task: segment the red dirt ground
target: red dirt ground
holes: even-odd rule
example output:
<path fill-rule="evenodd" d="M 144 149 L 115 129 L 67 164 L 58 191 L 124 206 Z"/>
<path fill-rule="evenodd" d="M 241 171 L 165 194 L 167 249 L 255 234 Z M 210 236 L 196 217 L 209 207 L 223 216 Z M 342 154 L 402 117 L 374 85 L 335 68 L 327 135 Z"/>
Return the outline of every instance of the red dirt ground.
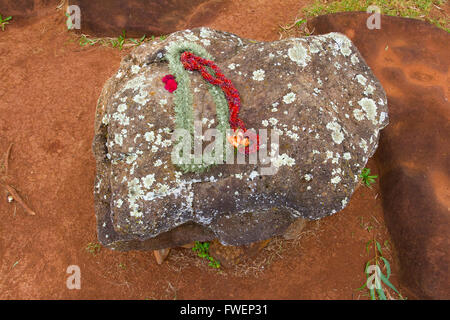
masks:
<path fill-rule="evenodd" d="M 105 81 L 115 73 L 126 51 L 97 46 L 86 48 L 78 46 L 74 35 L 67 32 L 62 11 L 54 11 L 48 15 L 9 25 L 6 32 L 0 32 L 0 154 L 4 153 L 10 143 L 14 143 L 11 154 L 9 169 L 10 182 L 36 212 L 36 216 L 28 216 L 19 205 L 7 202 L 2 190 L 0 201 L 0 299 L 368 299 L 361 291 L 355 291 L 365 282 L 364 265 L 370 257 L 365 251 L 365 243 L 374 237 L 382 244 L 390 240 L 385 228 L 378 185 L 371 189 L 360 187 L 345 210 L 331 217 L 310 224 L 300 241 L 271 244 L 259 254 L 257 260 L 274 260 L 264 264 L 265 270 L 255 275 L 241 270 L 250 270 L 251 262 L 240 266 L 241 271 L 225 270 L 219 273 L 210 269 L 188 249 L 175 249 L 162 265 L 157 265 L 151 252 L 117 252 L 102 248 L 96 256 L 86 251 L 89 242 L 96 242 L 96 226 L 93 205 L 93 191 L 95 163 L 91 150 L 96 102 Z M 259 0 L 240 8 L 230 7 L 208 26 L 259 40 L 278 40 L 278 24 L 292 22 L 305 2 L 288 0 L 276 5 L 267 0 Z M 78 265 L 81 269 L 81 290 L 67 290 L 66 285 L 68 265 Z M 385 254 L 393 269 L 392 281 L 408 298 L 412 298 L 397 282 L 396 275 L 398 268 L 391 243 Z M 377 172 L 376 163 L 369 161 L 368 167 Z"/>

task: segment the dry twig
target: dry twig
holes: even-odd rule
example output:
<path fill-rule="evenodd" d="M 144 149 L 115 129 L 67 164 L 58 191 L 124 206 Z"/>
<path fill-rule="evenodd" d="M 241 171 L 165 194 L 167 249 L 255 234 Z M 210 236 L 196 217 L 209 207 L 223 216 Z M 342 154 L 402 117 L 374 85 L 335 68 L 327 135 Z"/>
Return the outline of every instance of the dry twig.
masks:
<path fill-rule="evenodd" d="M 6 181 L 8 177 L 9 159 L 12 147 L 12 144 L 10 144 L 6 152 L 4 160 L 4 174 L 0 177 L 0 181 L 3 186 L 8 193 L 12 196 L 14 200 L 20 204 L 29 215 L 36 215 L 36 214 L 25 202 L 20 196 L 14 188 L 9 184 Z"/>

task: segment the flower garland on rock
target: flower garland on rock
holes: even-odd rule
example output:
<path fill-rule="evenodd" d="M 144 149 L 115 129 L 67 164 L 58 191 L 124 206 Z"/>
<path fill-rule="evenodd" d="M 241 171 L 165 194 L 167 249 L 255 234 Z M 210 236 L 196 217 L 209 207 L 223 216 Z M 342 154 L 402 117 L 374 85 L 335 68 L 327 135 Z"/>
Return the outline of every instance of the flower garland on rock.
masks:
<path fill-rule="evenodd" d="M 194 138 L 194 128 L 193 99 L 193 95 L 190 89 L 191 85 L 189 74 L 181 62 L 181 57 L 182 53 L 187 51 L 207 59 L 212 59 L 212 56 L 202 47 L 195 43 L 184 41 L 172 43 L 167 49 L 165 57 L 169 64 L 169 70 L 171 75 L 164 77 L 165 87 L 170 93 L 169 89 L 173 89 L 174 84 L 168 84 L 171 80 L 176 81 L 177 85 L 176 90 L 172 91 L 174 94 L 174 100 L 176 117 L 175 121 L 177 129 L 184 129 L 191 133 L 191 141 L 193 144 Z M 208 89 L 212 97 L 216 107 L 216 114 L 218 123 L 216 127 L 225 137 L 227 132 L 230 127 L 228 119 L 229 118 L 228 105 L 226 98 L 223 92 L 219 87 L 209 84 Z M 209 168 L 212 164 L 206 164 L 202 158 L 201 163 L 197 163 L 193 158 L 190 163 L 176 165 L 185 172 L 202 172 Z M 225 160 L 227 144 L 224 141 L 224 146 L 223 151 Z"/>
<path fill-rule="evenodd" d="M 227 138 L 229 142 L 238 149 L 239 152 L 246 154 L 256 152 L 259 148 L 259 137 L 254 134 L 248 133 L 244 123 L 239 117 L 239 113 L 241 104 L 240 96 L 238 90 L 233 85 L 231 81 L 224 76 L 220 69 L 214 62 L 197 56 L 190 52 L 187 51 L 182 53 L 181 58 L 181 62 L 186 70 L 195 71 L 199 71 L 204 79 L 211 84 L 220 87 L 224 93 L 227 100 L 230 113 L 229 124 L 234 131 L 234 135 Z M 207 69 L 208 66 L 214 73 L 212 76 Z"/>
<path fill-rule="evenodd" d="M 247 130 L 243 121 L 239 118 L 239 114 L 241 103 L 239 93 L 230 80 L 226 78 L 217 65 L 212 61 L 210 56 L 205 49 L 195 43 L 185 42 L 172 44 L 167 51 L 166 58 L 169 63 L 169 69 L 175 76 L 171 74 L 165 76 L 162 80 L 165 84 L 165 89 L 172 93 L 175 92 L 175 111 L 177 115 L 177 127 L 190 131 L 193 138 L 193 121 L 192 102 L 193 98 L 190 89 L 190 81 L 186 70 L 191 71 L 199 71 L 204 79 L 209 83 L 209 90 L 213 97 L 216 106 L 216 110 L 219 124 L 217 127 L 225 137 L 226 131 L 230 126 L 234 131 L 234 135 L 227 137 L 228 140 L 239 152 L 247 154 L 255 152 L 259 149 L 259 136 L 256 134 Z M 187 172 L 200 172 L 210 167 L 202 161 L 201 165 L 192 163 L 181 165 L 182 169 Z M 228 111 L 231 113 L 228 120 L 229 126 L 225 124 L 224 117 L 228 115 Z M 178 84 L 175 77 L 178 81 L 182 90 L 178 90 Z M 224 145 L 224 156 L 226 156 L 226 145 Z M 182 66 L 184 70 L 180 69 L 180 60 Z"/>

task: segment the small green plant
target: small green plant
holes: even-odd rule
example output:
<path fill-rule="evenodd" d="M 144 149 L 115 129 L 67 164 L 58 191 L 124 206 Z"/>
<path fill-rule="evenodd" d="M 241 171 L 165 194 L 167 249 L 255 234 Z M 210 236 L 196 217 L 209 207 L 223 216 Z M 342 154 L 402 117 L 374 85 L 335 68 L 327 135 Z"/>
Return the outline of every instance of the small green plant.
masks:
<path fill-rule="evenodd" d="M 391 273 L 390 263 L 388 261 L 383 255 L 381 246 L 379 242 L 374 239 L 366 242 L 366 250 L 369 255 L 372 247 L 375 257 L 367 261 L 364 272 L 366 275 L 366 281 L 358 290 L 368 289 L 370 294 L 371 300 L 385 300 L 389 299 L 394 300 L 395 298 L 391 296 L 387 287 L 393 290 L 397 295 L 399 300 L 406 300 L 389 280 Z M 386 274 L 384 274 L 382 270 L 385 270 Z"/>
<path fill-rule="evenodd" d="M 146 38 L 146 35 L 144 35 L 139 39 L 130 38 L 129 41 L 130 41 L 136 45 L 137 46 L 138 46 L 144 42 Z"/>
<path fill-rule="evenodd" d="M 200 242 L 196 241 L 194 247 L 191 249 L 195 252 L 196 252 L 199 257 L 207 259 L 209 261 L 208 266 L 209 266 L 216 269 L 220 268 L 220 262 L 215 259 L 209 255 L 209 251 L 210 243 L 208 242 Z"/>
<path fill-rule="evenodd" d="M 2 30 L 3 31 L 5 30 L 5 26 L 9 24 L 9 21 L 13 18 L 10 16 L 4 18 L 3 19 L 1 15 L 0 16 L 0 27 Z"/>
<path fill-rule="evenodd" d="M 118 265 L 121 269 L 126 270 L 126 265 L 123 263 L 119 263 Z"/>
<path fill-rule="evenodd" d="M 122 50 L 124 44 L 126 39 L 126 34 L 125 30 L 123 30 L 121 35 L 116 39 L 112 39 L 111 42 L 113 48 L 119 48 L 119 50 Z"/>
<path fill-rule="evenodd" d="M 370 171 L 372 171 L 368 168 L 364 168 L 359 176 L 364 184 L 368 187 L 371 187 L 371 183 L 372 184 L 376 182 L 375 179 L 379 176 L 377 175 L 370 175 Z"/>
<path fill-rule="evenodd" d="M 79 43 L 81 46 L 92 45 L 90 46 L 94 45 L 100 41 L 100 39 L 92 39 L 87 36 L 83 34 L 80 38 L 79 41 Z"/>
<path fill-rule="evenodd" d="M 101 249 L 101 245 L 99 243 L 95 243 L 91 242 L 87 244 L 86 251 L 91 254 L 95 256 L 97 254 L 98 254 Z"/>
<path fill-rule="evenodd" d="M 65 15 L 67 18 L 66 23 L 68 31 L 69 30 L 71 30 L 73 26 L 72 18 L 70 14 L 67 12 L 66 11 Z"/>

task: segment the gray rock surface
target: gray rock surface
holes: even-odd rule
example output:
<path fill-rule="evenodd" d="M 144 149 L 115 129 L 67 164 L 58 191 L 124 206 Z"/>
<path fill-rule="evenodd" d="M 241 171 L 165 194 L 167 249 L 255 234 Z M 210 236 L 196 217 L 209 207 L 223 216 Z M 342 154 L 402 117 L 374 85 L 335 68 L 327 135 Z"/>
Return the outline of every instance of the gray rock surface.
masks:
<path fill-rule="evenodd" d="M 107 81 L 98 102 L 93 147 L 97 165 L 97 172 L 94 190 L 99 241 L 104 245 L 117 250 L 151 250 L 172 247 L 195 241 L 218 239 L 222 244 L 233 245 L 247 244 L 282 234 L 297 218 L 320 219 L 342 210 L 349 202 L 361 171 L 377 148 L 379 131 L 388 124 L 386 93 L 348 37 L 337 33 L 271 42 L 257 42 L 240 38 L 233 34 L 204 28 L 174 32 L 165 40 L 141 45 L 124 58 L 117 74 Z M 161 79 L 169 73 L 167 62 L 160 59 L 172 43 L 177 41 L 191 41 L 203 46 L 240 92 L 242 103 L 240 116 L 249 128 L 270 130 L 280 134 L 278 153 L 272 156 L 272 164 L 277 170 L 274 175 L 263 175 L 261 170 L 269 165 L 261 163 L 232 165 L 222 164 L 212 167 L 208 172 L 183 174 L 171 161 L 172 142 L 171 136 L 175 126 L 173 95 L 165 90 Z M 215 127 L 215 107 L 205 82 L 197 72 L 192 72 L 191 78 L 196 120 L 202 121 L 204 129 Z"/>

